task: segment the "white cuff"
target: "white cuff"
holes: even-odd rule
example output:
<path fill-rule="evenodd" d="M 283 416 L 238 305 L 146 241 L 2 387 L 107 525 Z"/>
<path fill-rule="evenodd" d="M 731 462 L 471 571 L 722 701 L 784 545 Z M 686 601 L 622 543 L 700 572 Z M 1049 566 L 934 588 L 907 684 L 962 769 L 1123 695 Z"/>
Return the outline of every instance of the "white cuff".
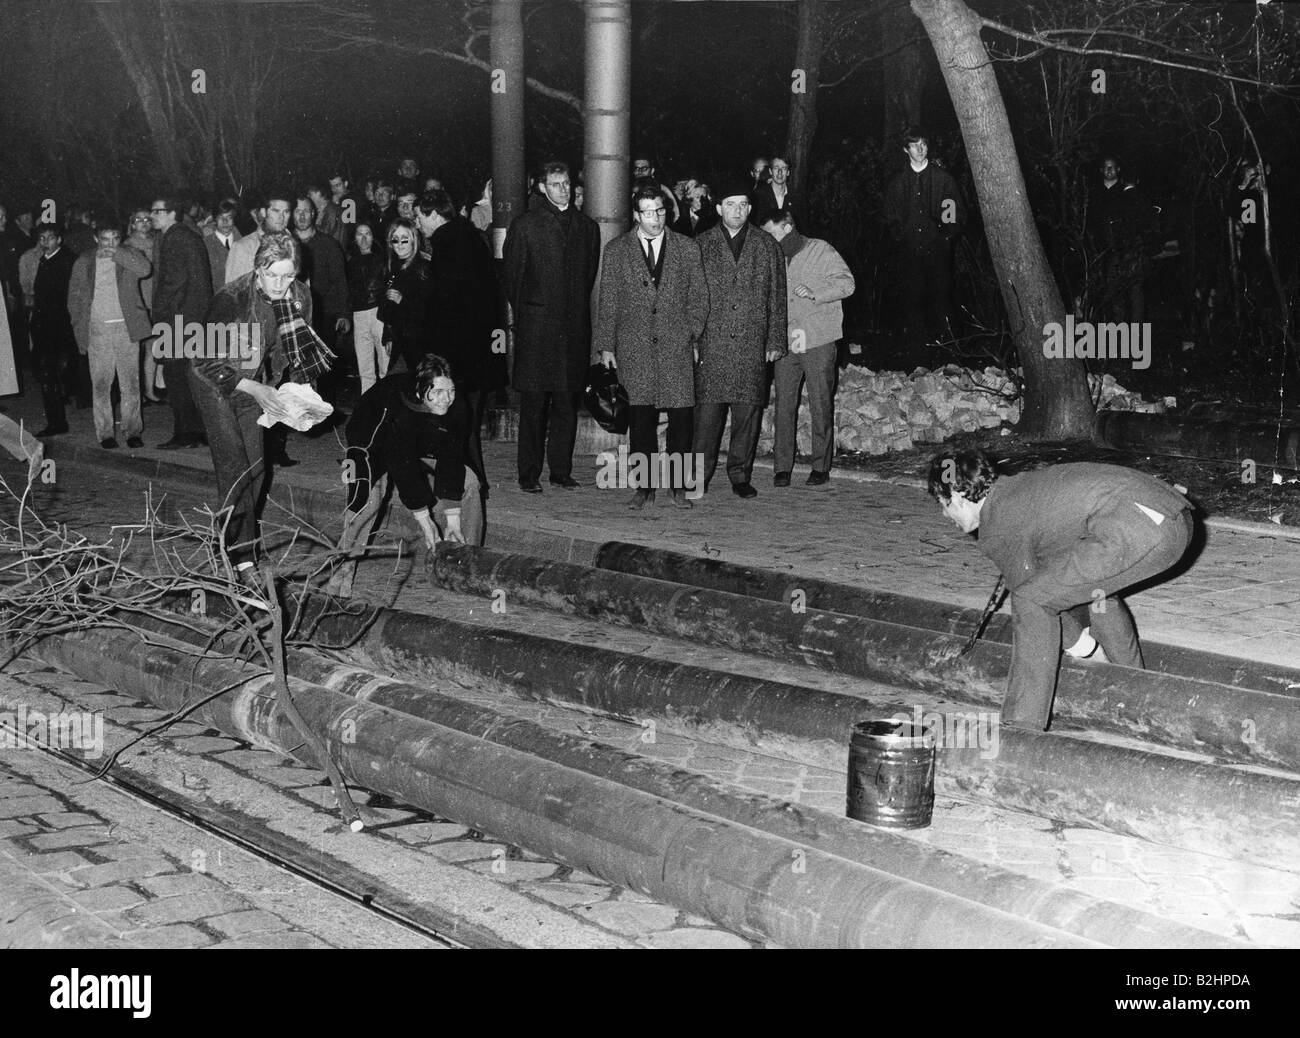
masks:
<path fill-rule="evenodd" d="M 1099 645 L 1090 633 L 1090 628 L 1085 628 L 1074 645 L 1064 649 L 1065 653 L 1073 658 L 1082 659 L 1090 657 Z"/>

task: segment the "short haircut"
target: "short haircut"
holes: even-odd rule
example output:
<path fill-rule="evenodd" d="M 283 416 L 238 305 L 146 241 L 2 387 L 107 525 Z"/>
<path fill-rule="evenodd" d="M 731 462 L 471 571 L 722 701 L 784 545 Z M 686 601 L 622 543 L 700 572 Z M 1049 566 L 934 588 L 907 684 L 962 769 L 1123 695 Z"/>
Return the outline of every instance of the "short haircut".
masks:
<path fill-rule="evenodd" d="M 547 178 L 553 175 L 570 175 L 570 168 L 567 163 L 557 160 L 550 160 L 545 162 L 540 166 L 539 175 L 539 181 L 544 184 Z"/>
<path fill-rule="evenodd" d="M 958 492 L 973 503 L 983 500 L 999 476 L 992 459 L 983 450 L 956 451 L 952 449 L 946 449 L 934 457 L 931 463 L 927 483 L 927 490 L 932 497 L 944 504 L 949 503 L 953 492 Z"/>
<path fill-rule="evenodd" d="M 327 180 L 340 179 L 346 186 L 349 182 L 349 177 L 341 171 L 335 170 L 329 174 Z"/>
<path fill-rule="evenodd" d="M 35 227 L 34 231 L 37 238 L 42 234 L 48 231 L 52 232 L 57 235 L 60 239 L 63 237 L 63 228 L 58 222 L 42 222 Z"/>
<path fill-rule="evenodd" d="M 236 199 L 226 198 L 218 202 L 213 212 L 214 216 L 229 214 L 238 214 L 239 210 L 239 205 Z"/>
<path fill-rule="evenodd" d="M 444 220 L 452 221 L 458 214 L 458 210 L 448 192 L 440 189 L 425 192 L 419 199 L 419 211 L 427 217 L 436 211 Z"/>
<path fill-rule="evenodd" d="M 904 146 L 919 142 L 929 143 L 929 135 L 924 129 L 918 125 L 912 125 L 907 128 L 904 133 L 902 138 Z"/>
<path fill-rule="evenodd" d="M 301 249 L 296 236 L 288 232 L 274 232 L 263 234 L 255 254 L 253 264 L 255 270 L 266 268 L 277 262 L 288 259 L 293 261 L 296 274 L 301 268 Z"/>
<path fill-rule="evenodd" d="M 768 209 L 760 216 L 758 222 L 760 226 L 770 223 L 777 224 L 786 224 L 793 228 L 797 226 L 794 216 L 788 205 L 780 208 Z"/>
<path fill-rule="evenodd" d="M 166 194 L 158 196 L 160 204 L 159 208 L 172 212 L 179 218 L 187 209 L 185 201 L 181 196 L 173 194 Z"/>
<path fill-rule="evenodd" d="M 291 212 L 294 206 L 298 197 L 296 191 L 281 187 L 268 191 L 262 199 L 262 205 L 258 208 L 269 208 L 271 201 L 283 201 L 288 203 Z"/>
<path fill-rule="evenodd" d="M 381 177 L 375 180 L 375 190 L 382 188 L 386 188 L 391 192 L 395 190 L 394 184 L 392 180 L 386 177 Z"/>
<path fill-rule="evenodd" d="M 637 179 L 631 198 L 632 209 L 634 213 L 639 212 L 639 201 L 648 199 L 658 201 L 661 205 L 665 205 L 662 189 L 647 178 Z"/>
<path fill-rule="evenodd" d="M 415 375 L 416 397 L 422 399 L 433 385 L 434 380 L 441 377 L 454 380 L 452 367 L 448 360 L 438 354 L 426 353 L 418 364 Z"/>
<path fill-rule="evenodd" d="M 328 188 L 324 186 L 318 181 L 308 182 L 304 189 L 308 194 L 315 193 L 326 195 L 330 193 Z"/>

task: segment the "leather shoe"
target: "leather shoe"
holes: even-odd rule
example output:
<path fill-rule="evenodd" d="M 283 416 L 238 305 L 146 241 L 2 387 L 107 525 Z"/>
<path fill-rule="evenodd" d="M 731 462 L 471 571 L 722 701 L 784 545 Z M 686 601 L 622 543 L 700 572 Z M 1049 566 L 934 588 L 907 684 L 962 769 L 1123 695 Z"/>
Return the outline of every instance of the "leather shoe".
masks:
<path fill-rule="evenodd" d="M 648 504 L 654 505 L 656 490 L 637 489 L 634 494 L 628 506 L 630 510 L 641 510 Z"/>
<path fill-rule="evenodd" d="M 133 436 L 127 439 L 127 447 L 133 449 L 140 449 L 144 447 L 144 443 L 141 437 L 137 436 Z"/>
<path fill-rule="evenodd" d="M 812 486 L 818 486 L 826 484 L 829 480 L 829 472 L 821 472 L 814 470 L 810 472 L 805 485 Z"/>
<path fill-rule="evenodd" d="M 581 483 L 570 476 L 566 476 L 559 479 L 552 478 L 548 481 L 554 486 L 570 489 L 581 487 Z"/>
<path fill-rule="evenodd" d="M 39 438 L 47 437 L 65 434 L 68 432 L 68 426 L 60 427 L 48 427 L 35 434 Z"/>
<path fill-rule="evenodd" d="M 774 475 L 773 486 L 780 488 L 789 487 L 791 482 L 791 473 L 787 472 L 779 472 Z"/>
<path fill-rule="evenodd" d="M 531 494 L 539 494 L 543 492 L 541 485 L 538 481 L 534 480 L 533 481 L 523 482 L 519 484 L 521 491 Z"/>
<path fill-rule="evenodd" d="M 757 496 L 757 491 L 750 482 L 746 482 L 732 485 L 733 492 L 739 497 L 743 499 L 749 499 Z"/>
<path fill-rule="evenodd" d="M 105 449 L 116 449 L 119 445 L 115 438 L 109 437 L 100 441 L 100 446 Z"/>
<path fill-rule="evenodd" d="M 674 506 L 680 509 L 689 509 L 693 508 L 693 503 L 686 495 L 686 491 L 682 489 L 676 489 L 672 491 L 672 502 Z"/>

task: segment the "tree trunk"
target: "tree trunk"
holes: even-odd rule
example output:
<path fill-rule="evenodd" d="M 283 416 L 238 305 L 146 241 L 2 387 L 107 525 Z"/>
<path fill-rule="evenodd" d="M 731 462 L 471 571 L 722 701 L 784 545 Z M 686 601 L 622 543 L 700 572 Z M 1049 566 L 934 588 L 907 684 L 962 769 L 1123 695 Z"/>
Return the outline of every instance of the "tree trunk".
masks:
<path fill-rule="evenodd" d="M 127 16 L 117 5 L 97 4 L 94 10 L 119 56 L 140 100 L 144 116 L 153 140 L 157 156 L 159 177 L 173 190 L 182 184 L 181 141 L 173 120 L 166 110 L 154 67 L 139 35 L 127 21 Z"/>
<path fill-rule="evenodd" d="M 885 86 L 884 136 L 887 149 L 895 149 L 892 154 L 897 155 L 902 146 L 901 139 L 908 127 L 920 122 L 922 97 L 927 77 L 921 39 L 915 37 L 915 24 L 907 7 L 900 4 L 883 11 L 881 18 L 883 49 L 889 52 L 882 69 Z"/>
<path fill-rule="evenodd" d="M 1008 118 L 990 58 L 981 40 L 979 17 L 961 0 L 912 0 L 911 5 L 931 41 L 961 126 L 991 253 L 1025 379 L 1025 399 L 1019 428 L 1028 436 L 1044 439 L 1088 438 L 1094 410 L 1082 361 L 1044 356 L 1045 325 L 1063 325 L 1065 313 L 1029 204 Z"/>
<path fill-rule="evenodd" d="M 817 99 L 824 46 L 821 0 L 800 0 L 798 15 L 798 31 L 794 73 L 802 79 L 792 78 L 788 127 L 784 157 L 790 165 L 789 187 L 791 191 L 805 190 L 808 182 L 806 174 L 811 147 L 817 125 Z"/>

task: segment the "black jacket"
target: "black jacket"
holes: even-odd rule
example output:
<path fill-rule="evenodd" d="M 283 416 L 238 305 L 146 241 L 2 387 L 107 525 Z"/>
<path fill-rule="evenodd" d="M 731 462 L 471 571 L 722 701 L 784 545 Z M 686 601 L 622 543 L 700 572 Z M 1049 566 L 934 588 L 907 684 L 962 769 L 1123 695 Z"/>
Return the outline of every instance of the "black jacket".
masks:
<path fill-rule="evenodd" d="M 303 259 L 303 268 L 299 275 L 301 280 L 309 280 L 317 322 L 331 322 L 341 316 L 350 316 L 348 286 L 343 252 L 337 241 L 331 236 L 317 232 L 307 242 L 300 241 Z M 326 336 L 327 342 L 332 340 L 332 328 L 330 336 Z"/>
<path fill-rule="evenodd" d="M 157 239 L 154 268 L 154 285 L 151 314 L 154 321 L 170 325 L 178 315 L 183 322 L 203 320 L 213 296 L 209 255 L 201 235 L 183 223 L 176 223 Z"/>
<path fill-rule="evenodd" d="M 895 240 L 901 242 L 905 249 L 926 249 L 953 240 L 965 222 L 965 210 L 958 186 L 951 174 L 931 161 L 918 175 L 909 165 L 889 184 L 885 194 L 885 218 Z"/>
<path fill-rule="evenodd" d="M 430 313 L 431 273 L 428 262 L 417 255 L 408 266 L 390 270 L 385 286 L 385 294 L 381 296 L 377 316 L 384 324 L 384 341 L 393 343 L 400 349 L 418 348 L 419 352 L 425 352 L 428 346 Z M 396 303 L 386 298 L 387 289 L 396 289 L 402 296 L 401 303 Z"/>
<path fill-rule="evenodd" d="M 348 254 L 346 264 L 350 305 L 353 312 L 361 312 L 377 307 L 384 298 L 387 274 L 385 259 L 382 253 L 376 251 L 363 255 L 354 248 Z"/>
<path fill-rule="evenodd" d="M 387 375 L 362 396 L 347 425 L 347 459 L 353 462 L 356 479 L 348 486 L 348 509 L 358 512 L 368 498 L 372 484 L 385 474 L 391 475 L 402 503 L 413 511 L 429 507 L 438 501 L 459 502 L 464 493 L 465 475 L 464 445 L 467 439 L 468 414 L 463 399 L 458 396 L 445 416 L 434 415 L 415 400 L 415 376 L 406 372 Z M 424 458 L 435 459 L 433 487 L 431 491 Z"/>
<path fill-rule="evenodd" d="M 430 350 L 451 362 L 456 384 L 470 390 L 494 389 L 506 384 L 505 350 L 493 354 L 494 340 L 504 345 L 504 323 L 499 319 L 495 270 L 490 250 L 477 230 L 468 220 L 457 217 L 437 229 L 430 237 L 432 283 L 430 320 L 431 332 Z"/>
<path fill-rule="evenodd" d="M 47 258 L 43 256 L 39 259 L 35 281 L 34 296 L 35 305 L 33 313 L 40 321 L 51 325 L 66 323 L 71 331 L 71 322 L 68 306 L 68 293 L 72 270 L 77 257 L 71 249 L 61 246 L 53 256 Z"/>

